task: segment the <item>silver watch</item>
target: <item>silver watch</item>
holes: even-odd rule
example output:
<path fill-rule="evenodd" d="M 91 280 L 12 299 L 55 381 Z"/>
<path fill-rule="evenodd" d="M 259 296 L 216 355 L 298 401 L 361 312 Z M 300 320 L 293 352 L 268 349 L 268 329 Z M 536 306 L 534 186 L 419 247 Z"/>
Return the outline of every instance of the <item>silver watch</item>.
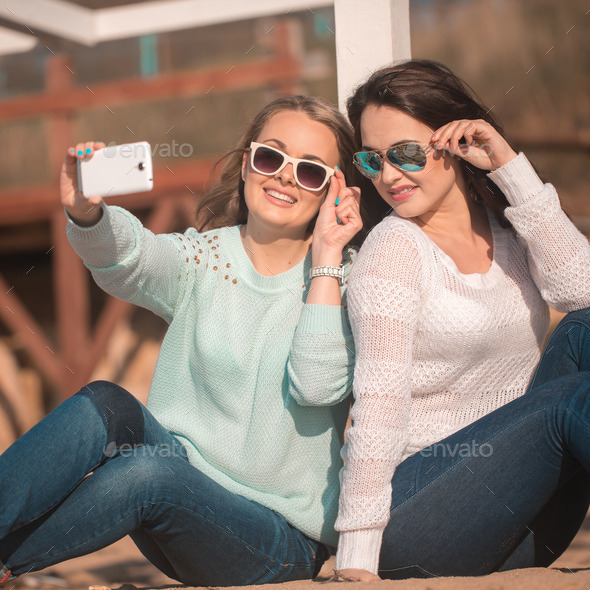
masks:
<path fill-rule="evenodd" d="M 339 285 L 343 285 L 343 279 L 344 271 L 342 266 L 337 267 L 331 266 L 319 266 L 315 267 L 312 267 L 309 272 L 309 278 L 312 279 L 316 277 L 325 276 L 336 278 L 338 279 Z"/>

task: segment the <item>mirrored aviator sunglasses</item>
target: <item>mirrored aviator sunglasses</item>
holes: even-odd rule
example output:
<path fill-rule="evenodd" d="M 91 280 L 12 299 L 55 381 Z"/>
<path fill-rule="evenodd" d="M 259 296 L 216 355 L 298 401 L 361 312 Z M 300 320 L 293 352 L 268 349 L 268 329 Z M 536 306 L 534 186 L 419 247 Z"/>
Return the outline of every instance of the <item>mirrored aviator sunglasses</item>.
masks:
<path fill-rule="evenodd" d="M 384 151 L 388 161 L 396 168 L 406 172 L 417 172 L 423 170 L 426 165 L 427 157 L 427 153 L 433 149 L 433 145 L 421 145 L 413 142 L 393 146 Z M 373 180 L 378 178 L 382 171 L 383 167 L 383 157 L 379 151 L 363 151 L 353 154 L 353 163 L 362 174 L 368 178 Z"/>
<path fill-rule="evenodd" d="M 255 142 L 251 142 L 250 147 L 250 164 L 253 170 L 258 173 L 269 176 L 275 175 L 289 164 L 292 164 L 294 177 L 298 185 L 304 189 L 312 191 L 319 191 L 324 188 L 330 178 L 334 173 L 334 169 L 315 161 L 303 159 L 293 158 L 281 151 L 266 144 Z"/>

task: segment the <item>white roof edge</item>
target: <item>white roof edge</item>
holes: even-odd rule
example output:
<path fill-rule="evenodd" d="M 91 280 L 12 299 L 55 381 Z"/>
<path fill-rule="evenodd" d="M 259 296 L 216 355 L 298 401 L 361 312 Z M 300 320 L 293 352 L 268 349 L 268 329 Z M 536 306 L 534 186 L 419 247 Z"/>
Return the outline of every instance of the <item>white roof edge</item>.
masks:
<path fill-rule="evenodd" d="M 76 42 L 90 46 L 103 41 L 139 36 L 145 34 L 171 31 L 264 16 L 286 14 L 292 12 L 333 5 L 333 0 L 258 0 L 254 4 L 241 0 L 226 0 L 214 3 L 209 0 L 154 0 L 137 4 L 94 10 L 78 6 L 64 0 L 4 0 L 0 13 L 5 19 Z"/>
<path fill-rule="evenodd" d="M 6 55 L 25 52 L 30 50 L 37 44 L 38 40 L 35 36 L 22 33 L 4 27 L 0 27 L 0 55 Z"/>
<path fill-rule="evenodd" d="M 211 25 L 226 22 L 232 22 L 265 16 L 287 14 L 291 12 L 305 10 L 313 11 L 313 8 L 333 5 L 333 1 L 327 0 L 259 0 L 252 2 L 241 0 L 225 0 L 221 2 L 213 3 L 209 0 L 170 0 L 166 1 L 152 1 L 130 5 L 104 9 L 96 11 L 97 38 L 102 41 L 151 33 L 157 33 Z"/>
<path fill-rule="evenodd" d="M 95 41 L 93 14 L 92 10 L 72 4 L 63 0 L 7 0 L 3 0 L 0 13 L 4 18 L 25 26 L 34 34 L 31 28 L 39 30 L 73 41 L 87 45 L 92 45 Z"/>

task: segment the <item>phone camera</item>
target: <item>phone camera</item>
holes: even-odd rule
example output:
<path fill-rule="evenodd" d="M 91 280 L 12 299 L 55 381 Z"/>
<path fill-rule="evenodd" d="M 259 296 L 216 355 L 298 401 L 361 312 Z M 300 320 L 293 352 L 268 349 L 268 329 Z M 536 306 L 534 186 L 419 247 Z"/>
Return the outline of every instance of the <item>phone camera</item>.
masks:
<path fill-rule="evenodd" d="M 143 162 L 139 162 L 138 165 L 138 167 L 140 171 L 144 170 L 144 164 Z"/>

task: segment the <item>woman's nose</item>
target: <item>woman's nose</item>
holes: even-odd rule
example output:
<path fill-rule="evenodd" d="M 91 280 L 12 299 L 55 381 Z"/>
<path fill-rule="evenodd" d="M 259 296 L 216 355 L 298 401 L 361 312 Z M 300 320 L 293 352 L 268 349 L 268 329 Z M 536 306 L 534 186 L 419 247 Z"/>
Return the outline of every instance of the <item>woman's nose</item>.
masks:
<path fill-rule="evenodd" d="M 381 175 L 381 179 L 383 183 L 390 185 L 399 180 L 403 175 L 402 171 L 394 166 L 385 158 L 383 163 L 383 167 Z"/>
<path fill-rule="evenodd" d="M 294 185 L 296 183 L 294 173 L 293 165 L 289 162 L 285 167 L 275 174 L 275 177 L 286 183 L 290 183 Z"/>

